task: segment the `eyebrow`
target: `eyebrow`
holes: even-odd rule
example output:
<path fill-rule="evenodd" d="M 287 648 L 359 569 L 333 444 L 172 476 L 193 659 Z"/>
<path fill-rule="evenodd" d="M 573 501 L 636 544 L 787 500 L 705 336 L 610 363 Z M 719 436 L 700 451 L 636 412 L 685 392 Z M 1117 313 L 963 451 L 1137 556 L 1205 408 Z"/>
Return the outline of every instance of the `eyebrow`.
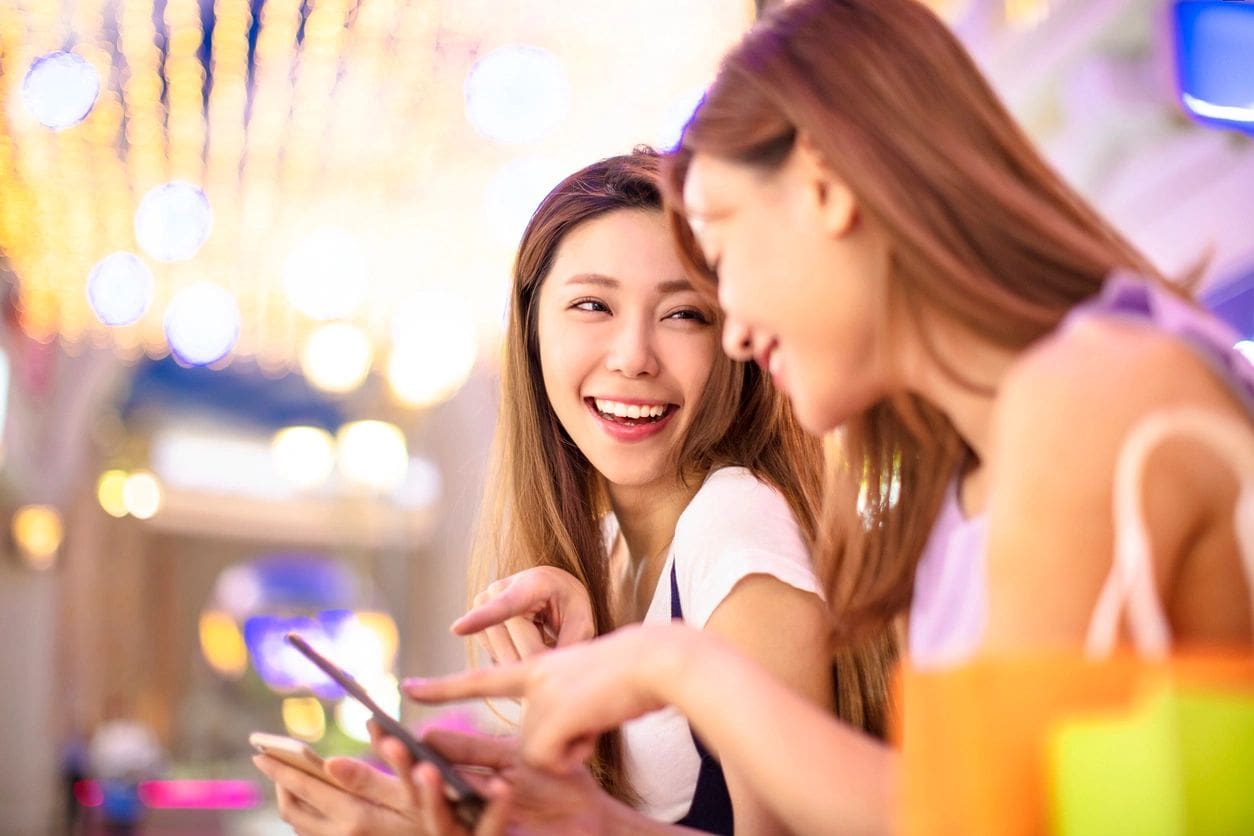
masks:
<path fill-rule="evenodd" d="M 567 280 L 566 285 L 575 285 L 584 284 L 616 289 L 621 284 L 617 279 L 597 273 L 575 274 Z M 660 282 L 656 287 L 659 293 L 666 294 L 695 290 L 693 285 L 687 278 L 679 278 Z"/>

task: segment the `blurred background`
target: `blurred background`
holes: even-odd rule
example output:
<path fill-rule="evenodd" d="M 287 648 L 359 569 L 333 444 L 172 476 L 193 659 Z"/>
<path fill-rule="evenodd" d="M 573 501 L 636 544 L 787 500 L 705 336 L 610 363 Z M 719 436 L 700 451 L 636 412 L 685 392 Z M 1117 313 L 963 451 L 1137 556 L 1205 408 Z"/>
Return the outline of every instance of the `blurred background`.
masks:
<path fill-rule="evenodd" d="M 132 817 L 144 833 L 286 833 L 248 756 L 250 730 L 292 734 L 326 754 L 362 751 L 364 716 L 280 643 L 293 626 L 313 636 L 395 711 L 397 677 L 461 668 L 466 649 L 446 631 L 465 603 L 465 567 L 495 414 L 495 378 L 513 250 L 531 210 L 557 179 L 592 160 L 642 144 L 671 147 L 725 50 L 750 26 L 764 3 L 707 0 L 0 0 L 0 676 L 0 833 L 91 832 L 105 817 Z M 1248 5 L 1191 0 L 934 0 L 1057 167 L 1170 273 L 1206 264 L 1198 292 L 1248 340 L 1254 336 L 1254 141 L 1254 15 L 1200 9 Z M 404 706 L 407 721 L 474 722 L 471 715 L 425 715 Z"/>

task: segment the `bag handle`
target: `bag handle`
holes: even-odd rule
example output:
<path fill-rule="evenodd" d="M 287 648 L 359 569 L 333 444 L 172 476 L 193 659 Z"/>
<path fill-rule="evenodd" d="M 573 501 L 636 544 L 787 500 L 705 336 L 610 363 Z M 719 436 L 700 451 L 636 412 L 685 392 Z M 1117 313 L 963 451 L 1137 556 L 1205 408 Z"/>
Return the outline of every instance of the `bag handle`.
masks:
<path fill-rule="evenodd" d="M 1248 424 L 1225 415 L 1192 406 L 1154 412 L 1137 423 L 1126 437 L 1117 460 L 1113 493 L 1116 530 L 1113 567 L 1101 592 L 1091 620 L 1086 641 L 1086 654 L 1101 659 L 1112 655 L 1117 642 L 1121 616 L 1126 609 L 1133 644 L 1142 657 L 1163 658 L 1170 652 L 1171 639 L 1170 627 L 1154 585 L 1151 544 L 1143 513 L 1141 487 L 1144 465 L 1151 451 L 1171 437 L 1189 437 L 1211 448 L 1235 471 L 1239 481 L 1234 520 L 1237 548 L 1251 592 L 1251 609 L 1254 613 L 1254 437 Z"/>

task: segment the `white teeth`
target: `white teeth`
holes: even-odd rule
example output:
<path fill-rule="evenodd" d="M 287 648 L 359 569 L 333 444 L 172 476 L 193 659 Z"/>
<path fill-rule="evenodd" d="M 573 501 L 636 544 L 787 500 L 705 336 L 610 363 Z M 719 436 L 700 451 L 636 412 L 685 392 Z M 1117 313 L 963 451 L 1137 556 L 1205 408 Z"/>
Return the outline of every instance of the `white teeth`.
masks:
<path fill-rule="evenodd" d="M 604 399 L 594 399 L 597 410 L 603 414 L 623 418 L 635 419 L 644 418 L 656 418 L 661 416 L 665 413 L 667 408 L 665 404 L 647 405 L 626 404 Z"/>

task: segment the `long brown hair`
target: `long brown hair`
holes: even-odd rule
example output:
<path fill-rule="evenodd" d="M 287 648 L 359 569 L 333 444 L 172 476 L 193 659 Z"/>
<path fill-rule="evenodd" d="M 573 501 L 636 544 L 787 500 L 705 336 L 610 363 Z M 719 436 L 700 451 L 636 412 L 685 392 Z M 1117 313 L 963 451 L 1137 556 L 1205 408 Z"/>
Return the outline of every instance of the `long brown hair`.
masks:
<path fill-rule="evenodd" d="M 609 602 L 608 554 L 600 522 L 609 508 L 603 479 L 562 428 L 546 394 L 540 362 L 536 302 L 564 237 L 581 223 L 618 209 L 662 212 L 658 154 L 642 147 L 631 154 L 604 159 L 569 176 L 544 199 L 525 230 L 515 265 L 502 369 L 500 410 L 482 516 L 471 563 L 471 594 L 493 580 L 534 566 L 555 566 L 575 575 L 589 591 L 598 635 L 613 628 Z M 724 465 L 742 465 L 781 492 L 807 537 L 813 540 L 822 482 L 822 452 L 819 443 L 798 427 L 787 401 L 753 365 L 734 362 L 719 352 L 696 410 L 696 418 L 675 454 L 678 477 L 692 478 Z M 887 659 L 868 655 L 868 661 L 845 676 L 847 718 L 882 731 Z M 603 786 L 617 798 L 636 800 L 623 772 L 621 742 L 616 733 L 603 736 L 591 765 Z"/>
<path fill-rule="evenodd" d="M 1040 157 L 951 32 L 929 9 L 914 0 L 799 0 L 771 10 L 728 55 L 664 171 L 671 223 L 690 271 L 708 276 L 683 215 L 679 198 L 692 154 L 703 153 L 771 171 L 785 161 L 803 132 L 857 196 L 862 217 L 887 232 L 892 260 L 884 307 L 903 310 L 938 364 L 960 383 L 979 389 L 936 352 L 920 312 L 934 311 L 1002 346 L 1020 350 L 1056 326 L 1068 310 L 1097 292 L 1106 274 L 1121 267 L 1161 280 L 1152 265 L 1093 211 Z M 889 623 L 909 606 L 916 566 L 950 480 L 969 451 L 947 417 L 914 395 L 894 395 L 847 421 L 834 435 L 817 556 L 840 644 Z"/>

